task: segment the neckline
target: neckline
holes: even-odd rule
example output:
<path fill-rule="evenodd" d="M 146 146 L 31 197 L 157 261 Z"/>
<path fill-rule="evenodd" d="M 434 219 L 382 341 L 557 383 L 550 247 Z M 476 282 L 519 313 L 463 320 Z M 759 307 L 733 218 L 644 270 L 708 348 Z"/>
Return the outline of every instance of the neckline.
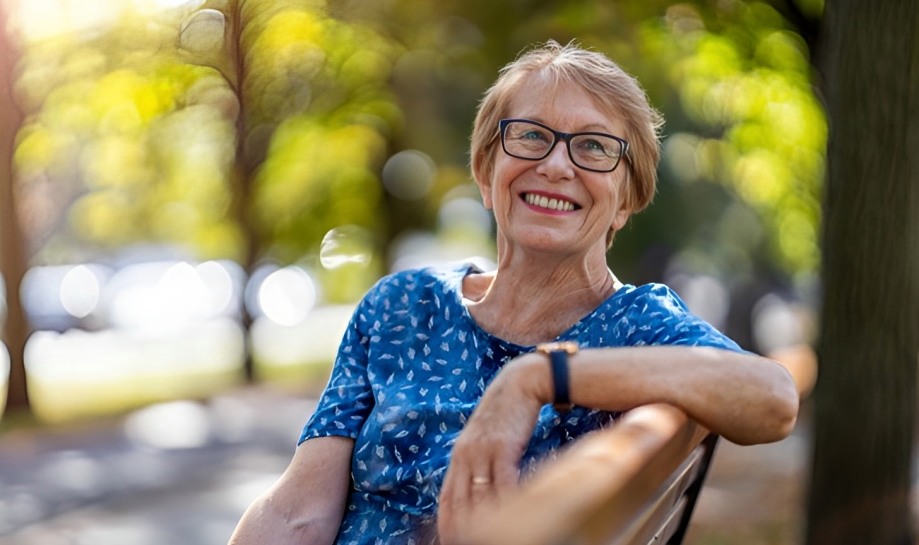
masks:
<path fill-rule="evenodd" d="M 456 268 L 450 286 L 454 296 L 450 299 L 460 308 L 461 315 L 470 325 L 473 332 L 485 340 L 519 352 L 529 352 L 535 349 L 535 345 L 522 345 L 498 336 L 482 328 L 472 315 L 468 307 L 465 303 L 466 299 L 463 294 L 463 281 L 469 274 L 485 272 L 473 262 L 463 262 Z M 603 309 L 612 305 L 615 299 L 634 289 L 633 285 L 620 283 L 617 278 L 617 289 L 592 310 L 583 316 L 571 326 L 556 337 L 553 341 L 575 340 L 579 332 L 588 321 Z"/>

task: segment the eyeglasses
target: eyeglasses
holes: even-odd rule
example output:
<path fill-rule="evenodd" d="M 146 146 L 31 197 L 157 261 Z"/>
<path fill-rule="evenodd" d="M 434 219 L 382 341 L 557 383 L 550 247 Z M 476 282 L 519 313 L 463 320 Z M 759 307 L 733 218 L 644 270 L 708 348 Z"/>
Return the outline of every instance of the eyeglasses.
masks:
<path fill-rule="evenodd" d="M 508 155 L 525 160 L 540 160 L 548 156 L 560 140 L 565 141 L 569 157 L 576 166 L 589 171 L 600 172 L 610 172 L 616 169 L 622 157 L 628 153 L 629 145 L 626 140 L 609 134 L 594 132 L 564 133 L 532 120 L 520 119 L 504 119 L 499 122 L 499 130 L 503 149 Z"/>

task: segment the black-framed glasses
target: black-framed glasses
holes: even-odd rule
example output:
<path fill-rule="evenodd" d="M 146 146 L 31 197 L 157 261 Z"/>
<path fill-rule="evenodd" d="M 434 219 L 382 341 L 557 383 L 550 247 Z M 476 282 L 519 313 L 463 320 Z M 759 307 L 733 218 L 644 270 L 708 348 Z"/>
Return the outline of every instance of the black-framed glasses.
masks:
<path fill-rule="evenodd" d="M 616 169 L 622 157 L 628 153 L 629 145 L 626 140 L 606 133 L 592 132 L 565 133 L 553 129 L 541 123 L 525 119 L 504 119 L 499 121 L 499 130 L 503 149 L 508 155 L 525 160 L 540 160 L 548 156 L 560 140 L 565 141 L 569 157 L 576 166 L 589 171 L 600 172 L 610 172 Z"/>

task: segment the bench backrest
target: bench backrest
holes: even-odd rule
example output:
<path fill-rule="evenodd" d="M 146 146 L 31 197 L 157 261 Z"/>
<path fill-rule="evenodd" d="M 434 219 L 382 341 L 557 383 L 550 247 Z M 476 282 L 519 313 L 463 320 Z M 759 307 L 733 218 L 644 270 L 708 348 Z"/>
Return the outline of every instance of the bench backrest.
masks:
<path fill-rule="evenodd" d="M 481 542 L 508 545 L 624 545 L 680 543 L 707 470 L 717 438 L 690 420 L 679 410 L 669 405 L 650 405 L 637 408 L 624 415 L 616 425 L 589 434 L 540 470 L 526 483 L 519 494 L 507 499 L 498 509 L 485 516 L 480 527 Z"/>
<path fill-rule="evenodd" d="M 478 545 L 677 545 L 682 542 L 718 439 L 673 406 L 658 404 L 639 407 L 628 412 L 613 426 L 588 434 L 543 467 L 513 495 L 484 515 L 474 530 L 473 542 Z M 806 397 L 816 381 L 817 370 L 812 351 L 799 347 L 782 355 L 778 360 L 789 370 L 802 398 Z"/>

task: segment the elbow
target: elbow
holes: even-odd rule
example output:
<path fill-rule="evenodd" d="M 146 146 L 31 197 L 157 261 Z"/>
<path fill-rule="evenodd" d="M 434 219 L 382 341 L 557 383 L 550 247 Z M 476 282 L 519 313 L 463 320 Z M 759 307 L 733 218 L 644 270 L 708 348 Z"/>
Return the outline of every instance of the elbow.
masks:
<path fill-rule="evenodd" d="M 777 442 L 789 436 L 793 431 L 796 424 L 800 405 L 800 398 L 795 384 L 790 375 L 787 375 L 775 383 L 773 387 L 768 390 L 767 398 L 761 401 L 761 412 L 760 421 L 761 425 L 756 427 L 757 432 L 739 443 L 748 445 Z"/>
<path fill-rule="evenodd" d="M 801 393 L 799 385 L 787 368 L 781 365 L 781 376 L 773 390 L 773 406 L 772 411 L 774 416 L 776 436 L 775 441 L 782 439 L 791 434 L 795 426 L 800 407 Z"/>
<path fill-rule="evenodd" d="M 799 397 L 795 396 L 786 396 L 776 401 L 773 407 L 770 430 L 771 433 L 765 442 L 773 442 L 781 440 L 789 436 L 794 429 L 797 419 L 800 403 Z"/>

